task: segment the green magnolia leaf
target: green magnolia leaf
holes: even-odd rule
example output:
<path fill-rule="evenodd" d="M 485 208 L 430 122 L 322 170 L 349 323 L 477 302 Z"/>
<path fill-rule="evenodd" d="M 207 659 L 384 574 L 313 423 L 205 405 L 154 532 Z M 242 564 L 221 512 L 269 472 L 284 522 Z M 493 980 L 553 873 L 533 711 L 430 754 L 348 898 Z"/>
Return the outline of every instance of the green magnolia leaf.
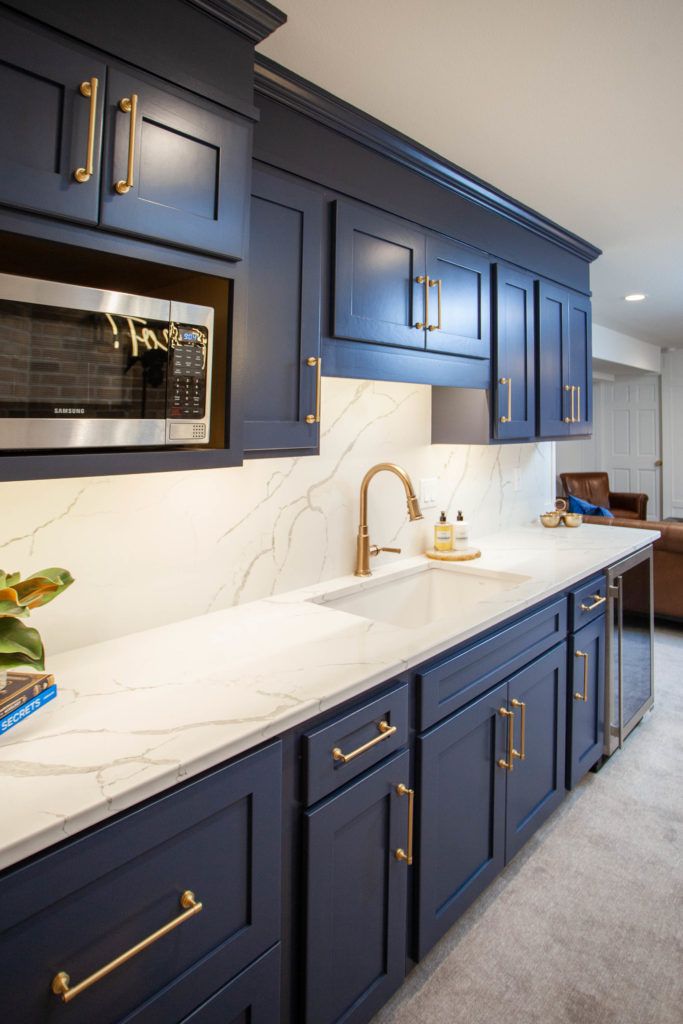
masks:
<path fill-rule="evenodd" d="M 14 658 L 14 665 L 30 664 L 43 669 L 44 649 L 41 637 L 37 630 L 26 626 L 15 618 L 10 616 L 0 618 L 0 657 L 3 663 L 0 667 L 5 668 L 9 667 L 7 661 Z"/>
<path fill-rule="evenodd" d="M 16 654 L 14 655 L 0 653 L 0 671 L 5 671 L 14 668 L 30 668 L 40 670 L 45 670 L 44 657 L 33 659 L 25 655 Z"/>
<path fill-rule="evenodd" d="M 68 570 L 58 567 L 51 567 L 34 574 L 15 586 L 21 604 L 33 609 L 45 605 L 58 596 L 75 581 Z"/>
<path fill-rule="evenodd" d="M 23 609 L 19 603 L 19 597 L 15 589 L 10 587 L 5 587 L 0 590 L 0 614 L 14 614 L 18 615 L 22 614 Z"/>

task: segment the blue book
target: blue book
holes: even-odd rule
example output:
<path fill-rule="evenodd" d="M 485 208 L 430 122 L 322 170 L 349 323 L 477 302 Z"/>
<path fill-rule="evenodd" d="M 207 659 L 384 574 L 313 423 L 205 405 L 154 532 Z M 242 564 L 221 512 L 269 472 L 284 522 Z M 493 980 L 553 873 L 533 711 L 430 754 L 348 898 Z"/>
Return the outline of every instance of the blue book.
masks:
<path fill-rule="evenodd" d="M 0 736 L 38 710 L 44 705 L 56 697 L 57 693 L 57 685 L 53 683 L 37 694 L 29 697 L 23 701 L 19 696 L 16 702 L 12 701 L 8 707 L 3 707 L 0 719 Z"/>

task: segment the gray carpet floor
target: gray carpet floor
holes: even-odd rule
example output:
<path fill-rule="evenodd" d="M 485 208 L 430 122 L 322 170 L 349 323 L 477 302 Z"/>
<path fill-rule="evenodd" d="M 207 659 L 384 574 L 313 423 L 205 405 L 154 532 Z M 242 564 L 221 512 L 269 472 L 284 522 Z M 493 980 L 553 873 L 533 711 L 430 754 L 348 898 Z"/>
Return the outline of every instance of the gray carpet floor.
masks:
<path fill-rule="evenodd" d="M 655 652 L 655 707 L 599 773 L 590 773 L 491 886 L 408 977 L 401 989 L 373 1020 L 373 1024 L 625 1024 L 683 1024 L 683 630 L 657 628 Z"/>

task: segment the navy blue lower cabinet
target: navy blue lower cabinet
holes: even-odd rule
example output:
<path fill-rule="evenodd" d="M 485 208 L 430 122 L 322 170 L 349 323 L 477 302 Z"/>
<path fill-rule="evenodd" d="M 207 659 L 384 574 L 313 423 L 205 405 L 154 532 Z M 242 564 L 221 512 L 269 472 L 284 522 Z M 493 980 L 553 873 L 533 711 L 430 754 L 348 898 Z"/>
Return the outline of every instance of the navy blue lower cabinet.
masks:
<path fill-rule="evenodd" d="M 5 874 L 0 878 L 0 961 L 4 979 L 1 1020 L 18 1024 L 121 1024 L 177 1024 L 278 941 L 281 927 L 281 789 L 282 753 L 279 741 L 164 795 Z M 67 1007 L 52 986 L 58 976 L 71 991 L 106 965 L 170 922 L 177 926 L 131 958 L 73 995 Z M 279 1004 L 276 1000 L 266 1021 L 276 1021 Z M 201 910 L 191 913 L 193 900 L 202 904 Z"/>
<path fill-rule="evenodd" d="M 567 696 L 568 700 L 567 759 L 567 787 L 572 789 L 590 768 L 598 761 L 603 752 L 604 730 L 605 644 L 605 615 L 582 628 L 569 639 L 569 666 Z"/>
<path fill-rule="evenodd" d="M 505 754 L 505 722 L 499 708 L 507 706 L 507 681 L 428 731 L 417 742 L 418 809 L 419 839 L 416 860 L 418 896 L 417 956 L 421 958 L 448 929 L 481 891 L 489 884 L 504 865 L 505 841 L 505 800 L 506 772 L 497 763 Z"/>
<path fill-rule="evenodd" d="M 280 1018 L 279 994 L 280 986 L 280 948 L 278 944 L 211 997 L 184 1020 L 181 1024 L 279 1024 Z"/>
<path fill-rule="evenodd" d="M 507 718 L 508 735 L 513 752 L 510 766 L 507 770 L 506 861 L 510 860 L 535 831 L 553 812 L 565 795 L 566 701 L 566 643 L 563 643 L 510 678 L 508 682 L 508 709 L 514 717 Z"/>
<path fill-rule="evenodd" d="M 405 975 L 408 863 L 396 856 L 397 850 L 408 852 L 409 797 L 398 793 L 398 785 L 409 786 L 409 753 L 404 750 L 305 813 L 306 873 L 306 937 L 305 1024 L 365 1024 L 401 984 Z"/>

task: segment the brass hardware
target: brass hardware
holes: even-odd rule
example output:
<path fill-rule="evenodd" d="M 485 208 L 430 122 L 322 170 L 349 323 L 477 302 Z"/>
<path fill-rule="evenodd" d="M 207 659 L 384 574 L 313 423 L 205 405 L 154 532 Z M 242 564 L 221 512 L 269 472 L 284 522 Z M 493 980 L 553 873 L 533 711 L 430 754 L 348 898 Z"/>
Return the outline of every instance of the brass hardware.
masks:
<path fill-rule="evenodd" d="M 521 709 L 521 719 L 520 728 L 521 732 L 520 745 L 520 750 L 519 752 L 513 749 L 512 754 L 521 760 L 525 760 L 525 743 L 526 721 L 526 703 L 514 698 L 510 701 L 512 705 Z"/>
<path fill-rule="evenodd" d="M 119 107 L 122 112 L 130 114 L 127 172 L 127 176 L 125 180 L 120 180 L 115 183 L 115 189 L 118 194 L 123 195 L 127 193 L 134 185 L 135 136 L 138 95 L 133 93 L 129 98 L 122 98 L 119 103 Z"/>
<path fill-rule="evenodd" d="M 416 329 L 422 330 L 429 326 L 429 295 L 428 291 L 429 287 L 429 279 L 427 275 L 420 275 L 415 278 L 416 283 L 424 285 L 424 322 L 418 322 L 414 325 Z"/>
<path fill-rule="evenodd" d="M 663 463 L 663 459 L 656 459 L 654 463 L 654 467 L 658 468 L 662 467 Z"/>
<path fill-rule="evenodd" d="M 305 421 L 308 425 L 320 422 L 321 408 L 321 357 L 308 357 L 306 361 L 307 366 L 317 368 L 316 383 L 316 396 L 315 413 L 306 416 Z"/>
<path fill-rule="evenodd" d="M 577 409 L 576 418 L 574 422 L 578 423 L 581 422 L 581 386 L 576 386 L 577 396 Z"/>
<path fill-rule="evenodd" d="M 430 332 L 436 330 L 442 330 L 442 279 L 427 280 L 427 287 L 430 288 L 436 286 L 437 288 L 437 297 L 438 319 L 437 325 L 427 324 L 427 328 Z"/>
<path fill-rule="evenodd" d="M 344 754 L 339 747 L 332 748 L 332 756 L 334 760 L 346 764 L 375 746 L 384 740 L 389 738 L 397 732 L 397 726 L 391 726 L 387 721 L 383 720 L 376 725 L 379 731 L 379 735 L 348 754 Z"/>
<path fill-rule="evenodd" d="M 571 392 L 571 416 L 567 417 L 566 415 L 564 418 L 564 422 L 568 424 L 573 422 L 573 390 L 570 385 L 567 384 L 563 386 L 564 392 Z"/>
<path fill-rule="evenodd" d="M 91 986 L 147 948 L 203 909 L 203 904 L 196 901 L 193 891 L 185 890 L 180 897 L 180 904 L 184 912 L 77 984 L 71 987 L 69 975 L 63 971 L 57 973 L 51 981 L 51 991 L 56 995 L 60 996 L 62 1002 L 67 1003 Z"/>
<path fill-rule="evenodd" d="M 402 848 L 398 848 L 395 853 L 395 858 L 406 862 L 409 867 L 413 864 L 413 845 L 414 823 L 414 790 L 401 783 L 396 787 L 396 791 L 399 796 L 407 795 L 409 799 L 408 818 L 408 847 L 407 854 Z"/>
<path fill-rule="evenodd" d="M 500 423 L 509 423 L 512 419 L 512 381 L 511 377 L 503 377 L 498 380 L 501 385 L 507 385 L 507 415 L 500 416 Z"/>
<path fill-rule="evenodd" d="M 505 708 L 501 707 L 498 712 L 502 717 L 506 717 L 508 721 L 507 752 L 507 760 L 500 758 L 497 763 L 499 767 L 501 767 L 511 772 L 514 766 L 514 757 L 516 753 L 514 746 L 514 713 Z"/>
<path fill-rule="evenodd" d="M 606 602 L 607 598 L 599 594 L 595 594 L 591 595 L 592 603 L 589 605 L 582 603 L 580 605 L 580 610 L 584 612 L 589 612 Z"/>
<path fill-rule="evenodd" d="M 583 693 L 575 692 L 574 695 L 574 699 L 587 702 L 588 698 L 588 682 L 589 660 L 589 656 L 588 652 L 584 652 L 576 649 L 575 657 L 579 657 L 584 659 L 584 674 Z"/>
<path fill-rule="evenodd" d="M 365 475 L 361 484 L 360 493 L 360 518 L 357 539 L 356 564 L 354 572 L 355 576 L 368 576 L 372 574 L 369 565 L 371 555 L 375 555 L 381 550 L 386 550 L 370 544 L 367 516 L 367 500 L 369 483 L 375 475 L 381 471 L 388 471 L 397 475 L 403 484 L 407 499 L 408 515 L 411 522 L 423 518 L 418 501 L 411 480 L 405 470 L 395 464 L 387 463 L 380 463 L 370 469 Z"/>
<path fill-rule="evenodd" d="M 382 547 L 375 545 L 371 545 L 369 550 L 370 556 L 375 556 L 382 552 L 401 554 L 401 548 L 391 547 Z"/>
<path fill-rule="evenodd" d="M 93 173 L 94 163 L 94 147 L 98 84 L 98 78 L 93 76 L 90 80 L 83 81 L 80 86 L 80 92 L 83 97 L 90 99 L 90 106 L 85 167 L 78 168 L 74 172 L 74 177 L 77 182 L 82 183 L 88 182 Z"/>

